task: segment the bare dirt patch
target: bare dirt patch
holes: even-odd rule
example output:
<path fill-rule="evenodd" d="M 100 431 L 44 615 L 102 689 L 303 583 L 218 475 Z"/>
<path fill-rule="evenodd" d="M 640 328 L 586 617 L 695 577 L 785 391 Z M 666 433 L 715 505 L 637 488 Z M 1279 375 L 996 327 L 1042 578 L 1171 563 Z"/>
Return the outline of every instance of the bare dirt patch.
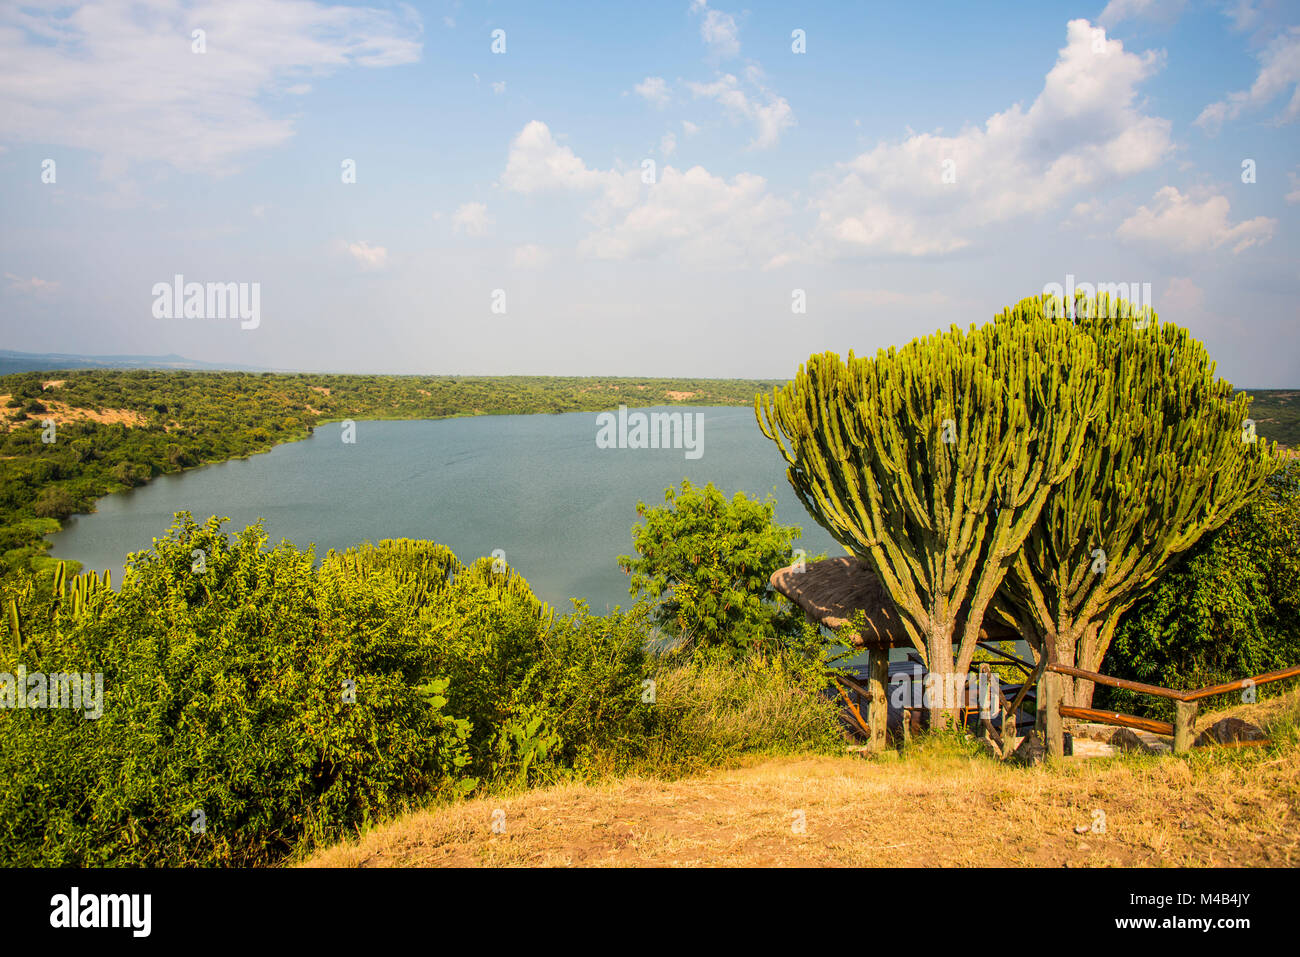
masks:
<path fill-rule="evenodd" d="M 53 419 L 56 424 L 61 425 L 77 421 L 92 421 L 108 424 L 120 423 L 132 427 L 140 427 L 147 424 L 147 418 L 137 411 L 125 409 L 108 409 L 96 410 L 70 406 L 64 403 L 42 398 L 41 403 L 48 411 L 41 413 L 30 413 L 29 418 L 37 420 Z M 11 397 L 7 395 L 0 395 L 0 419 L 7 420 L 14 418 L 21 410 L 4 407 Z"/>
<path fill-rule="evenodd" d="M 666 391 L 665 395 L 669 398 L 676 401 L 684 401 L 695 397 L 699 393 L 692 391 Z"/>

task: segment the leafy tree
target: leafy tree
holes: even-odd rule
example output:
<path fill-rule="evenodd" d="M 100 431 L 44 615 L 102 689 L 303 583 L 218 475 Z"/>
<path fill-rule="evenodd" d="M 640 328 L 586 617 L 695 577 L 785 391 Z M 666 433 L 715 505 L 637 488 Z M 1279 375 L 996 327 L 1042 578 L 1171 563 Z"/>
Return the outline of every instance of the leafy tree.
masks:
<path fill-rule="evenodd" d="M 1104 673 L 1185 691 L 1300 664 L 1300 463 L 1293 459 L 1270 478 L 1265 488 L 1216 532 L 1203 538 L 1122 619 L 1104 661 Z M 1118 689 L 1102 688 L 1107 708 L 1165 716 L 1173 709 L 1167 701 Z M 1259 695 L 1277 692 L 1283 684 L 1261 686 Z"/>
<path fill-rule="evenodd" d="M 666 488 L 664 505 L 653 509 L 639 501 L 636 512 L 643 520 L 631 529 L 636 556 L 620 556 L 619 563 L 631 577 L 630 593 L 649 603 L 653 622 L 665 633 L 678 641 L 680 648 L 699 654 L 756 652 L 801 657 L 815 654 L 820 645 L 816 627 L 810 625 L 798 608 L 770 589 L 770 574 L 791 562 L 791 545 L 802 534 L 797 527 L 774 525 L 775 503 L 770 499 L 762 503 L 739 492 L 729 501 L 711 483 L 699 489 L 685 479 L 680 488 Z"/>
<path fill-rule="evenodd" d="M 78 510 L 78 503 L 76 499 L 65 487 L 50 487 L 43 490 L 37 497 L 31 508 L 37 517 L 47 518 L 64 519 Z"/>

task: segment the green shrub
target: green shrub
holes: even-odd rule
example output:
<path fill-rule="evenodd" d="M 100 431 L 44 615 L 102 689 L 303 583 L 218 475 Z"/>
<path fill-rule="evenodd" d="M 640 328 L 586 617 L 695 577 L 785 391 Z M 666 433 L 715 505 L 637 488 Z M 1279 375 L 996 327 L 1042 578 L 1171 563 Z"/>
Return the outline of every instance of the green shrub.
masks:
<path fill-rule="evenodd" d="M 436 795 L 460 795 L 479 785 L 516 787 L 633 761 L 654 717 L 642 694 L 648 674 L 645 622 L 640 614 L 592 615 L 583 606 L 558 620 L 518 577 L 483 560 L 468 567 L 433 542 L 387 542 L 328 557 L 318 570 L 311 555 L 285 543 L 269 549 L 260 524 L 228 537 L 215 517 L 200 527 L 184 512 L 152 549 L 131 556 L 120 595 L 98 588 L 76 613 L 45 584 L 6 582 L 2 599 L 15 598 L 21 643 L 5 621 L 0 671 L 103 673 L 103 715 L 94 721 L 68 710 L 0 710 L 0 863 L 32 865 L 262 865 L 282 860 L 297 844 L 324 842 Z"/>
<path fill-rule="evenodd" d="M 620 556 L 619 563 L 631 576 L 630 592 L 649 605 L 653 623 L 677 642 L 677 648 L 696 654 L 745 654 L 755 652 L 805 658 L 818 656 L 822 642 L 816 627 L 809 624 L 800 610 L 769 587 L 770 574 L 792 562 L 791 545 L 801 534 L 798 527 L 773 524 L 775 505 L 771 499 L 763 503 L 738 492 L 730 501 L 710 483 L 701 489 L 684 480 L 680 489 L 667 488 L 664 505 L 653 509 L 639 502 L 636 511 L 643 521 L 631 529 L 636 556 Z"/>
<path fill-rule="evenodd" d="M 328 839 L 404 805 L 409 797 L 462 786 L 469 724 L 447 714 L 444 683 L 429 675 L 427 647 L 394 587 L 314 573 L 312 556 L 285 544 L 267 551 L 260 526 L 227 540 L 215 518 L 200 528 L 186 514 L 151 551 L 132 556 L 121 594 L 98 593 L 90 610 L 76 619 L 43 609 L 27 618 L 31 634 L 20 655 L 10 652 L 3 669 L 12 673 L 21 659 L 30 671 L 103 672 L 103 716 L 94 721 L 67 710 L 7 710 L 0 714 L 0 825 L 7 864 L 37 865 L 265 864 L 277 860 L 302 838 Z M 206 570 L 196 574 L 194 554 L 202 550 Z M 355 682 L 355 702 L 348 702 L 348 682 Z"/>
<path fill-rule="evenodd" d="M 61 520 L 79 510 L 79 503 L 74 495 L 62 486 L 55 486 L 44 489 L 37 497 L 33 505 L 33 511 L 38 518 L 52 518 L 56 520 Z"/>
<path fill-rule="evenodd" d="M 793 667 L 779 659 L 752 656 L 736 660 L 698 658 L 684 661 L 659 658 L 654 679 L 654 724 L 648 729 L 641 754 L 642 768 L 655 774 L 682 775 L 751 755 L 811 752 L 842 753 L 845 741 L 838 705 L 825 694 L 826 680 L 820 664 Z"/>
<path fill-rule="evenodd" d="M 1165 575 L 1155 589 L 1124 615 L 1101 672 L 1185 691 L 1300 664 L 1300 464 L 1293 460 L 1271 477 L 1264 490 L 1217 532 L 1196 545 L 1178 567 Z M 1172 713 L 1170 702 L 1109 687 L 1104 690 L 1104 707 L 1166 717 Z M 1293 681 L 1259 687 L 1261 697 L 1293 687 Z M 1213 708 L 1240 700 L 1239 694 L 1205 701 L 1202 707 Z"/>

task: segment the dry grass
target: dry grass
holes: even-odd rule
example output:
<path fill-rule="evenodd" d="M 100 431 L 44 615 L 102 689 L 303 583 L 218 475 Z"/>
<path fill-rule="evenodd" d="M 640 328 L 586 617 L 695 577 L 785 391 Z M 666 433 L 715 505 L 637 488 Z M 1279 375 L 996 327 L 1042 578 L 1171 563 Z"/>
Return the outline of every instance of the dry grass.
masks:
<path fill-rule="evenodd" d="M 929 741 L 900 758 L 818 757 L 773 758 L 676 782 L 642 779 L 547 788 L 509 797 L 486 798 L 411 814 L 306 860 L 309 866 L 1166 866 L 1300 866 L 1300 754 L 1292 734 L 1280 748 L 1195 753 L 1189 757 L 1127 757 L 1110 760 L 1068 760 L 1056 768 L 1016 769 L 967 752 L 955 742 Z M 1292 721 L 1300 707 L 1300 695 L 1295 693 L 1231 711 L 1263 724 Z M 504 811 L 504 833 L 493 833 L 493 814 Z M 800 812 L 807 829 L 795 833 Z"/>

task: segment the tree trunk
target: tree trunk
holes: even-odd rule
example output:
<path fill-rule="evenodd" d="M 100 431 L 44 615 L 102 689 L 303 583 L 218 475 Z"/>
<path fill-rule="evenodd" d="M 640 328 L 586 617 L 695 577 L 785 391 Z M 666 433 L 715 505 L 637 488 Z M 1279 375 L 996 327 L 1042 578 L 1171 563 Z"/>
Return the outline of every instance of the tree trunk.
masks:
<path fill-rule="evenodd" d="M 931 729 L 954 727 L 958 721 L 958 702 L 955 698 L 956 675 L 952 640 L 955 623 L 951 620 L 942 624 L 933 624 L 928 640 L 928 670 L 925 681 L 925 706 L 929 711 Z"/>

